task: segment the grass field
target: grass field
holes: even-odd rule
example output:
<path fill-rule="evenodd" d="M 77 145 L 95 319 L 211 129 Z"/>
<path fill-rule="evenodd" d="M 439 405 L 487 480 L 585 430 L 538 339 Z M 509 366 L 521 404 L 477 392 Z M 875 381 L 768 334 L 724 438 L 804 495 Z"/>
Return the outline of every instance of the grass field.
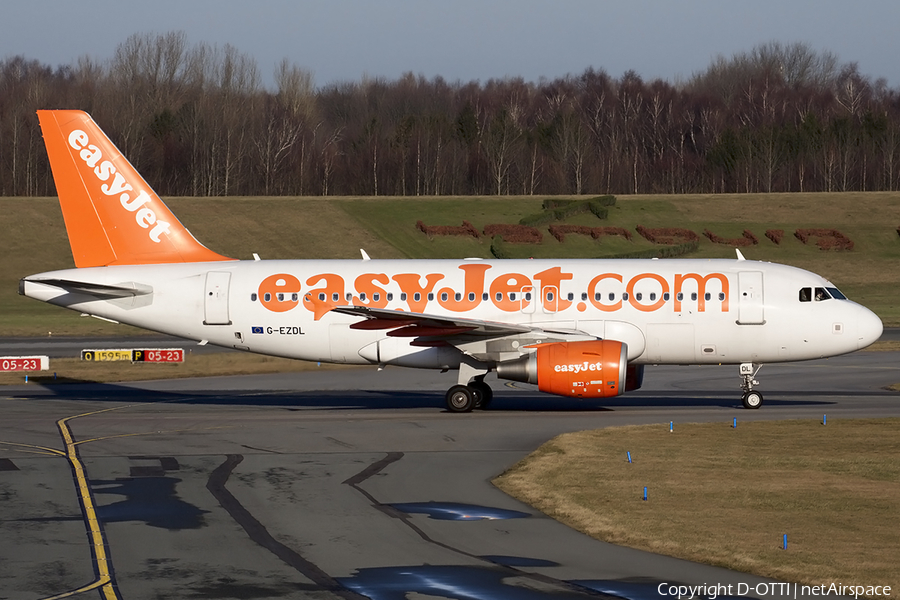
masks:
<path fill-rule="evenodd" d="M 745 228 L 755 233 L 761 244 L 742 250 L 747 258 L 792 264 L 824 275 L 851 297 L 876 311 L 888 325 L 900 325 L 900 269 L 896 268 L 900 252 L 900 193 L 851 193 L 843 194 L 777 194 L 694 196 L 621 196 L 604 222 L 590 214 L 578 215 L 564 222 L 591 226 L 612 225 L 634 230 L 636 226 L 687 228 L 699 234 L 706 228 L 723 237 L 739 237 Z M 414 227 L 419 219 L 429 225 L 459 225 L 467 219 L 480 230 L 492 223 L 516 224 L 523 217 L 541 211 L 541 197 L 338 198 L 275 198 L 167 198 L 170 208 L 200 241 L 217 252 L 246 260 L 255 252 L 263 258 L 357 258 L 362 247 L 374 258 L 436 258 L 491 257 L 491 241 L 485 238 L 427 237 Z M 74 266 L 56 198 L 0 198 L 0 253 L 0 335 L 93 334 L 136 334 L 137 330 L 105 323 L 17 296 L 17 281 L 25 275 Z M 610 256 L 656 247 L 635 233 L 633 241 L 608 236 L 599 241 L 572 234 L 561 244 L 542 225 L 543 243 L 505 245 L 515 257 L 588 258 Z M 813 245 L 804 245 L 791 234 L 797 228 L 838 228 L 856 243 L 853 252 L 823 252 Z M 699 258 L 735 257 L 733 248 L 713 243 L 701 236 L 698 250 L 687 256 Z M 782 245 L 775 245 L 763 236 L 770 227 L 786 230 Z"/>
<path fill-rule="evenodd" d="M 716 424 L 676 424 L 671 434 L 667 425 L 622 427 L 560 435 L 494 481 L 498 487 L 541 511 L 597 539 L 791 582 L 818 584 L 888 585 L 900 590 L 896 517 L 900 512 L 900 419 L 860 420 L 828 419 L 826 426 L 819 421 L 739 422 L 735 429 L 730 421 Z M 787 551 L 780 548 L 785 534 L 789 537 Z M 645 485 L 648 489 L 648 501 L 642 500 Z M 631 452 L 633 464 L 627 463 L 626 452 Z"/>

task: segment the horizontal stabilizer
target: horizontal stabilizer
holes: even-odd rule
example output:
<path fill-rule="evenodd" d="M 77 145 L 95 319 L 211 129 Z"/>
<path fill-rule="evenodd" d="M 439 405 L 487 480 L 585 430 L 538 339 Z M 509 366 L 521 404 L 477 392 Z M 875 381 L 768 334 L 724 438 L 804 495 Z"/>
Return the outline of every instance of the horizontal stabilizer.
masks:
<path fill-rule="evenodd" d="M 154 293 L 152 287 L 134 282 L 111 285 L 60 279 L 25 278 L 20 281 L 19 294 L 24 295 L 23 289 L 26 282 L 46 285 L 58 288 L 70 293 L 79 293 L 106 299 L 135 297 Z"/>

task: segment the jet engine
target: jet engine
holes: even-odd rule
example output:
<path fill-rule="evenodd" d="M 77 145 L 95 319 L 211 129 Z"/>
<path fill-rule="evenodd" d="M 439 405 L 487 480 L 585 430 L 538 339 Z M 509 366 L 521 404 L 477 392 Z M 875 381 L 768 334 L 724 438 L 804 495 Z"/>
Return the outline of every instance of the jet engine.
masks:
<path fill-rule="evenodd" d="M 498 377 L 537 385 L 541 391 L 563 396 L 591 398 L 616 396 L 626 391 L 627 359 L 627 345 L 621 342 L 609 340 L 596 340 L 592 341 L 562 342 L 538 345 L 535 352 L 515 360 L 499 363 L 496 368 Z"/>

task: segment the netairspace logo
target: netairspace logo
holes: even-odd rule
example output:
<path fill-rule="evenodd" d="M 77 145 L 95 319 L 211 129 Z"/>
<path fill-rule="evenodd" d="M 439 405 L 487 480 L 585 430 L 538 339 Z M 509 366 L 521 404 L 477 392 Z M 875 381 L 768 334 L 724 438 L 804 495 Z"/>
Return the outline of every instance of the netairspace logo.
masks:
<path fill-rule="evenodd" d="M 735 597 L 754 596 L 758 598 L 771 597 L 791 598 L 796 599 L 800 597 L 835 595 L 853 597 L 857 599 L 861 596 L 874 597 L 889 597 L 891 593 L 891 586 L 857 585 L 844 585 L 840 583 L 833 583 L 829 585 L 810 586 L 793 583 L 761 583 L 753 585 L 744 583 L 732 584 L 705 584 L 696 586 L 661 583 L 656 590 L 660 596 L 668 596 L 679 599 L 706 598 L 710 600 L 725 596 Z"/>

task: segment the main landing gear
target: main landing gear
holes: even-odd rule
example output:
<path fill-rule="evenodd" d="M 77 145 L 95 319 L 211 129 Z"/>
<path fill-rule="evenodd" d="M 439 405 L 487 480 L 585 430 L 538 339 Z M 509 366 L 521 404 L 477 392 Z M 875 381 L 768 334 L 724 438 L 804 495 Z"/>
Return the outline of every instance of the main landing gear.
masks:
<path fill-rule="evenodd" d="M 759 381 L 754 380 L 762 365 L 754 363 L 742 363 L 740 366 L 740 373 L 742 381 L 741 386 L 743 391 L 742 400 L 743 406 L 748 409 L 757 409 L 761 407 L 763 403 L 763 396 L 760 392 L 752 390 L 754 385 L 759 385 Z"/>
<path fill-rule="evenodd" d="M 481 379 L 477 379 L 466 385 L 456 385 L 450 388 L 446 394 L 446 406 L 449 412 L 470 412 L 475 408 L 485 409 L 490 403 L 493 397 L 492 388 Z"/>
<path fill-rule="evenodd" d="M 476 408 L 486 408 L 490 403 L 493 397 L 492 389 L 484 381 L 486 374 L 491 370 L 491 366 L 468 357 L 464 357 L 461 361 L 459 369 L 458 384 L 448 390 L 445 397 L 447 410 L 455 413 L 469 412 Z"/>

